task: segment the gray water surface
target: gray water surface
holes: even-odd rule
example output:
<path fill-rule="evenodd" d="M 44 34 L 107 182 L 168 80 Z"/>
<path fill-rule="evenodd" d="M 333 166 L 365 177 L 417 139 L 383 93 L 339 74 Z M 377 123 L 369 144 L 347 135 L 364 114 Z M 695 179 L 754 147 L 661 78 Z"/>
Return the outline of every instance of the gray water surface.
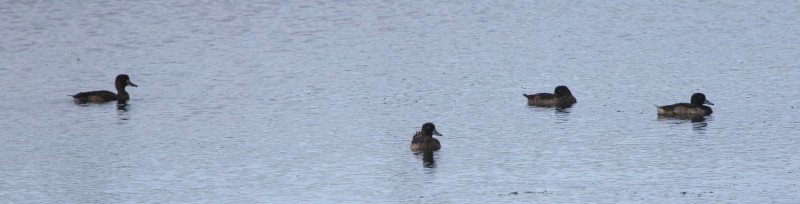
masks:
<path fill-rule="evenodd" d="M 351 203 L 355 202 L 386 203 L 795 203 L 800 202 L 800 96 L 800 4 L 796 1 L 723 1 L 607 2 L 517 1 L 489 2 L 437 1 L 334 2 L 318 1 L 54 1 L 50 2 L 2 0 L 0 8 L 0 102 L 0 203 Z M 132 98 L 128 112 L 117 111 L 114 104 L 75 105 L 69 95 L 82 91 L 113 89 L 113 78 L 124 72 L 140 87 L 127 88 Z M 655 106 L 687 101 L 694 92 L 703 92 L 714 104 L 714 114 L 701 121 L 656 118 Z M 427 166 L 408 147 L 412 135 L 426 122 L 435 122 L 443 148 L 434 154 L 435 164 Z M 566 110 L 527 107 L 523 93 L 551 92 L 556 85 L 568 85 L 579 102 Z"/>

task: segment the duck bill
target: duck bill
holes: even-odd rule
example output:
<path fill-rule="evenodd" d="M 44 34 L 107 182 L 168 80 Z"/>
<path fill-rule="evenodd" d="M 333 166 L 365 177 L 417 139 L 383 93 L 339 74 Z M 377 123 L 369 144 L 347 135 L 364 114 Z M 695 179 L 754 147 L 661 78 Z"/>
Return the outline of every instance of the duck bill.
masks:
<path fill-rule="evenodd" d="M 707 100 L 706 101 L 705 99 L 704 104 L 711 105 L 715 105 L 713 103 Z"/>
<path fill-rule="evenodd" d="M 444 136 L 438 132 L 438 131 L 434 129 L 433 133 L 431 134 L 438 136 Z"/>
<path fill-rule="evenodd" d="M 128 80 L 127 85 L 134 87 L 139 87 L 137 85 L 130 81 L 129 82 Z"/>

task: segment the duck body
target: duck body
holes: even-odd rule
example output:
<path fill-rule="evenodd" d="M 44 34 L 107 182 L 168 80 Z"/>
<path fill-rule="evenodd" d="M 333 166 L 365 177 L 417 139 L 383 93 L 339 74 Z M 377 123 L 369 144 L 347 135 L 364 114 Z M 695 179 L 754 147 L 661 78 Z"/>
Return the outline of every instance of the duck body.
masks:
<path fill-rule="evenodd" d="M 117 94 L 113 92 L 105 90 L 102 90 L 98 91 L 80 92 L 71 96 L 74 98 L 74 102 L 77 103 L 81 104 L 86 103 L 101 103 L 118 100 L 117 99 Z"/>
<path fill-rule="evenodd" d="M 72 96 L 75 103 L 81 104 L 88 103 L 103 103 L 117 100 L 116 101 L 120 104 L 125 104 L 130 98 L 129 94 L 126 92 L 125 88 L 126 86 L 139 87 L 130 80 L 129 76 L 125 74 L 121 74 L 116 77 L 115 81 L 115 85 L 117 93 L 105 90 L 84 92 L 80 92 Z"/>
<path fill-rule="evenodd" d="M 661 106 L 657 106 L 657 113 L 659 116 L 676 117 L 680 118 L 695 117 L 702 117 L 710 115 L 714 112 L 710 107 L 704 105 L 715 105 L 707 100 L 704 94 L 700 93 L 696 93 L 692 95 L 690 103 L 678 103 L 670 105 Z"/>
<path fill-rule="evenodd" d="M 420 133 L 416 134 L 412 140 L 411 146 L 410 147 L 412 151 L 423 151 L 421 152 L 430 151 L 436 151 L 441 149 L 441 145 L 437 138 L 427 137 L 420 135 Z"/>
<path fill-rule="evenodd" d="M 409 148 L 413 151 L 418 151 L 425 152 L 436 151 L 441 149 L 441 145 L 439 141 L 435 138 L 433 138 L 433 135 L 442 136 L 435 128 L 435 126 L 431 123 L 424 123 L 421 131 L 417 131 L 413 137 Z"/>
<path fill-rule="evenodd" d="M 554 93 L 547 93 L 527 94 L 523 94 L 527 99 L 527 103 L 529 106 L 548 107 L 555 107 L 566 108 L 570 107 L 577 102 L 576 98 L 572 95 L 570 90 L 565 86 L 559 86 L 555 88 Z"/>

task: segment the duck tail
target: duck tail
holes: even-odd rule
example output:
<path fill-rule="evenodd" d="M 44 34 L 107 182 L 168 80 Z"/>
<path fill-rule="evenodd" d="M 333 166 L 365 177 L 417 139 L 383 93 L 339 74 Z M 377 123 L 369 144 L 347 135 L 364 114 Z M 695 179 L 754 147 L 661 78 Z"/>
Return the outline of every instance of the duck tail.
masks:
<path fill-rule="evenodd" d="M 655 106 L 657 110 L 657 114 L 660 115 L 667 114 L 667 110 L 663 110 L 665 109 L 661 107 L 656 104 L 653 105 Z"/>
<path fill-rule="evenodd" d="M 422 132 L 421 131 L 417 131 L 412 137 L 412 139 L 417 137 L 417 136 L 422 134 Z"/>

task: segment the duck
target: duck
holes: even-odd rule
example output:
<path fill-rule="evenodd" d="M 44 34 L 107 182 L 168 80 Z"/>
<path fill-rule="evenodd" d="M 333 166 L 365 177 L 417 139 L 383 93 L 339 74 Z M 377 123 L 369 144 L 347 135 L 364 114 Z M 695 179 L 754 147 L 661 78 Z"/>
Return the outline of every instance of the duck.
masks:
<path fill-rule="evenodd" d="M 527 103 L 529 106 L 548 107 L 552 107 L 567 108 L 578 102 L 572 94 L 568 87 L 563 85 L 555 87 L 554 93 L 547 93 L 527 94 L 523 94 L 527 99 Z"/>
<path fill-rule="evenodd" d="M 660 116 L 675 117 L 679 118 L 696 117 L 702 117 L 710 115 L 714 112 L 710 107 L 704 105 L 715 105 L 705 98 L 707 97 L 702 93 L 694 93 L 691 97 L 690 103 L 678 103 L 670 105 L 661 106 L 657 106 L 657 114 Z"/>
<path fill-rule="evenodd" d="M 105 90 L 94 91 L 84 92 L 80 92 L 71 96 L 74 98 L 74 102 L 79 104 L 92 103 L 103 103 L 116 100 L 120 104 L 124 104 L 128 101 L 130 97 L 125 88 L 126 86 L 139 87 L 131 81 L 130 78 L 127 74 L 118 74 L 115 79 L 115 85 L 117 93 Z"/>
<path fill-rule="evenodd" d="M 425 152 L 436 151 L 440 149 L 441 145 L 439 141 L 435 138 L 433 138 L 433 135 L 442 136 L 436 129 L 434 123 L 429 122 L 422 125 L 421 130 L 416 132 L 412 139 L 410 147 L 411 151 L 418 151 Z"/>

